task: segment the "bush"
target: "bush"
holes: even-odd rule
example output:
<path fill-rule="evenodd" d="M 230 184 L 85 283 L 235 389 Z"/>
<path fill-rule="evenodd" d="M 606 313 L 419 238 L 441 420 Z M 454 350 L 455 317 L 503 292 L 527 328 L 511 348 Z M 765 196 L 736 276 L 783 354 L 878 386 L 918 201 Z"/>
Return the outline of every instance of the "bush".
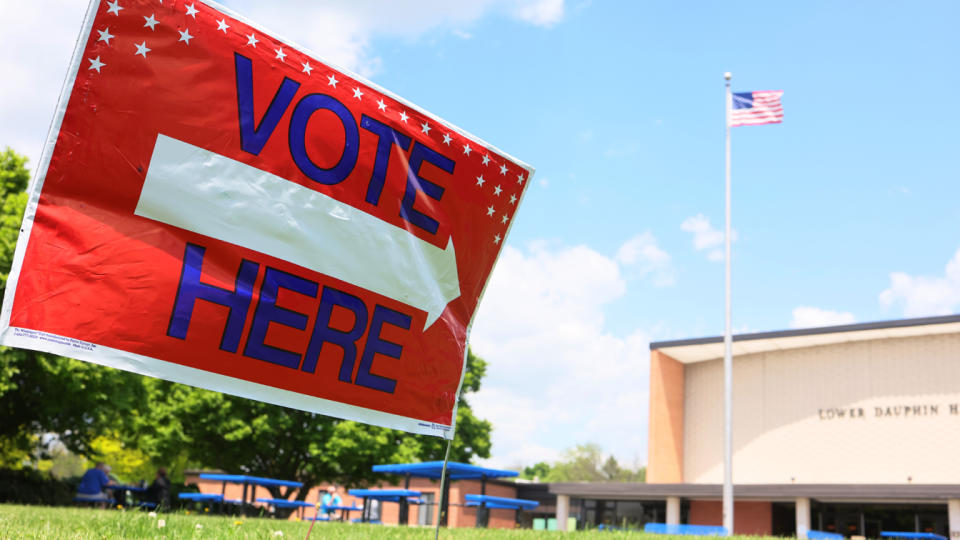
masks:
<path fill-rule="evenodd" d="M 57 479 L 47 473 L 43 473 L 34 469 L 25 468 L 16 470 L 6 469 L 0 469 L 0 503 L 13 503 L 55 506 L 71 504 L 80 478 L 75 478 L 63 480 Z"/>

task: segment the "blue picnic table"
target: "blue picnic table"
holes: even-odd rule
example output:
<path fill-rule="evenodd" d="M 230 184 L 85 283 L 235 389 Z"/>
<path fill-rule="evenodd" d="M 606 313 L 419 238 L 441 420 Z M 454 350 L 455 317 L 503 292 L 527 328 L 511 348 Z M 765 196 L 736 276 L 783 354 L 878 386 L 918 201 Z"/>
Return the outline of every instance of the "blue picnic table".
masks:
<path fill-rule="evenodd" d="M 214 473 L 200 473 L 199 478 L 207 480 L 220 481 L 222 484 L 221 497 L 225 496 L 226 483 L 243 484 L 242 498 L 240 500 L 241 505 L 247 504 L 247 492 L 248 486 L 254 487 L 251 491 L 249 504 L 253 504 L 255 495 L 255 486 L 280 486 L 300 488 L 304 485 L 301 482 L 259 477 L 248 475 L 241 475 Z"/>
<path fill-rule="evenodd" d="M 481 495 L 486 495 L 486 483 L 489 478 L 512 477 L 519 475 L 517 471 L 495 469 L 458 462 L 447 462 L 446 473 L 446 480 L 441 487 L 441 507 L 439 511 L 438 521 L 443 527 L 447 524 L 449 497 L 449 482 L 455 480 L 475 479 L 481 482 Z M 442 479 L 444 461 L 433 461 L 419 463 L 374 465 L 372 471 L 388 474 L 396 474 L 405 476 L 405 488 L 409 488 L 410 477 L 420 477 L 434 479 Z M 486 502 L 482 502 L 478 505 L 477 520 L 477 527 L 486 527 L 489 517 Z M 400 525 L 407 525 L 407 502 L 401 502 Z"/>
<path fill-rule="evenodd" d="M 352 496 L 363 499 L 362 511 L 360 521 L 365 523 L 374 521 L 370 519 L 370 501 L 374 500 L 384 502 L 395 502 L 399 503 L 403 506 L 411 499 L 416 499 L 421 496 L 421 492 L 416 490 L 404 489 L 352 489 L 347 492 Z"/>
<path fill-rule="evenodd" d="M 539 507 L 539 502 L 534 500 L 521 499 L 475 494 L 465 494 L 466 506 L 471 507 L 484 505 L 488 508 L 499 509 L 524 510 L 531 510 Z"/>
<path fill-rule="evenodd" d="M 128 504 L 126 493 L 137 494 L 145 492 L 147 488 L 132 484 L 113 484 L 105 486 L 105 488 L 113 492 L 114 503 L 124 505 Z"/>
<path fill-rule="evenodd" d="M 340 511 L 341 513 L 339 519 L 340 521 L 349 520 L 349 516 L 351 511 L 363 510 L 362 506 L 359 507 L 355 505 L 348 506 L 346 505 L 322 505 L 320 509 L 327 514 L 324 516 L 319 516 L 314 519 L 321 521 L 330 521 L 330 513 L 333 511 Z"/>
<path fill-rule="evenodd" d="M 304 519 L 304 508 L 313 508 L 317 504 L 304 501 L 273 498 L 257 498 L 256 502 L 263 502 L 273 506 L 276 508 L 293 508 L 298 510 L 300 518 Z"/>

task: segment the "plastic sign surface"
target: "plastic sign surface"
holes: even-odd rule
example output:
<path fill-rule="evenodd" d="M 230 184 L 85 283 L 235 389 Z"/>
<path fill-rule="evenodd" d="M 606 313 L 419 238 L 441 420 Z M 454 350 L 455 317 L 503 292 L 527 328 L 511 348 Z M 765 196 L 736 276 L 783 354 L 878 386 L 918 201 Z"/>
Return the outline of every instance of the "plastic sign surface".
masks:
<path fill-rule="evenodd" d="M 362 78 L 327 64 L 216 5 L 201 2 L 114 0 L 91 3 L 30 197 L 0 320 L 3 344 L 44 351 L 300 409 L 420 433 L 451 437 L 471 322 L 533 169 Z"/>

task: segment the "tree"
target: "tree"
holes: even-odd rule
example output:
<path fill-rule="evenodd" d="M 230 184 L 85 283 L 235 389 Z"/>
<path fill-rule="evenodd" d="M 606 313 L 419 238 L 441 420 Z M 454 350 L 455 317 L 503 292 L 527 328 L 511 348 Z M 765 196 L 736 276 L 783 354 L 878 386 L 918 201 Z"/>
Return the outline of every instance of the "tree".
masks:
<path fill-rule="evenodd" d="M 39 433 L 57 432 L 63 444 L 71 450 L 83 452 L 87 450 L 89 442 L 99 433 L 116 422 L 116 411 L 128 408 L 141 397 L 137 376 L 111 369 L 70 359 L 19 349 L 0 347 L 0 431 L 0 465 L 17 466 L 24 453 L 35 450 Z M 25 191 L 29 178 L 25 157 L 8 148 L 0 154 L 0 198 L 3 204 L 0 219 L 0 292 L 5 288 L 12 263 L 19 231 L 28 197 Z"/>
<path fill-rule="evenodd" d="M 524 467 L 522 472 L 520 474 L 520 478 L 531 480 L 535 482 L 541 481 L 547 478 L 551 470 L 551 466 L 545 462 L 539 462 L 535 464 L 536 465 Z"/>
<path fill-rule="evenodd" d="M 127 415 L 124 437 L 159 464 L 178 456 L 187 455 L 190 462 L 237 473 L 296 480 L 305 484 L 295 495 L 302 500 L 310 488 L 326 481 L 350 485 L 368 485 L 384 478 L 370 470 L 373 464 L 442 459 L 446 444 L 440 439 L 342 420 L 159 380 L 146 380 L 146 385 L 150 407 Z M 467 461 L 474 456 L 489 457 L 491 424 L 476 417 L 462 396 L 457 417 L 457 435 L 451 451 L 451 459 Z M 470 352 L 461 394 L 478 391 L 486 366 L 485 362 Z M 294 490 L 278 487 L 269 489 L 275 497 L 288 498 Z"/>
<path fill-rule="evenodd" d="M 640 467 L 634 470 L 622 467 L 612 455 L 604 460 L 602 450 L 599 445 L 590 443 L 576 446 L 564 452 L 564 459 L 550 467 L 548 473 L 540 479 L 550 482 L 641 482 L 645 481 L 645 467 Z"/>

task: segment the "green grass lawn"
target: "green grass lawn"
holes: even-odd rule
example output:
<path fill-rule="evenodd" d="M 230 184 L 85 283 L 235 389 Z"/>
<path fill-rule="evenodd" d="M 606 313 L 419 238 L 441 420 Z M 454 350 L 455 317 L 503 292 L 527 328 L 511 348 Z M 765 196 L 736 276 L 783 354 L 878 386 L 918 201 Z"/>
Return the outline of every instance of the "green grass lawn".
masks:
<path fill-rule="evenodd" d="M 105 510 L 82 508 L 0 505 L 0 539 L 104 539 L 108 540 L 134 538 L 161 539 L 189 538 L 194 539 L 276 539 L 305 538 L 311 523 L 263 518 L 239 518 L 180 512 L 155 515 L 139 510 Z M 543 538 L 573 537 L 586 540 L 622 538 L 668 540 L 675 537 L 652 535 L 634 532 L 615 532 L 581 531 L 569 534 L 529 530 L 475 529 L 441 529 L 440 538 L 452 540 L 483 539 L 529 540 Z M 377 538 L 404 540 L 433 540 L 433 528 L 406 527 L 318 522 L 314 525 L 310 538 L 335 540 Z"/>

